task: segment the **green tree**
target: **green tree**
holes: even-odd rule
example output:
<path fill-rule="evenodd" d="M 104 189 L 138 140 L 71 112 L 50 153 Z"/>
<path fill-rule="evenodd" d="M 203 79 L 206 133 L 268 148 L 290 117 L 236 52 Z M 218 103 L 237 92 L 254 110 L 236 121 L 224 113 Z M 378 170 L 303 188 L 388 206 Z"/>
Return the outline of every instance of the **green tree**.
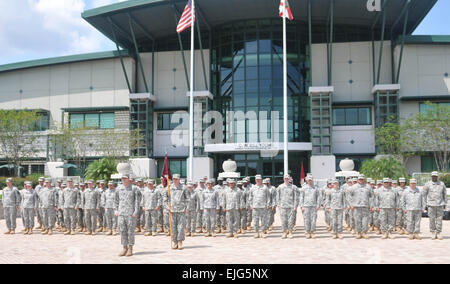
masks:
<path fill-rule="evenodd" d="M 36 126 L 40 118 L 36 111 L 31 111 L 24 109 L 26 110 L 0 110 L 0 147 L 1 155 L 7 160 L 9 164 L 13 165 L 13 175 L 17 176 L 19 171 L 18 170 L 21 162 L 35 156 L 42 148 L 38 140 L 41 137 L 32 132 L 36 130 Z"/>
<path fill-rule="evenodd" d="M 438 170 L 442 172 L 448 172 L 450 159 L 450 107 L 442 104 L 433 104 L 427 101 L 425 110 L 418 113 L 405 121 L 403 126 L 404 130 L 404 134 L 409 143 L 418 151 L 425 152 L 431 152 L 435 159 Z"/>
<path fill-rule="evenodd" d="M 387 177 L 395 179 L 402 177 L 406 177 L 406 172 L 405 168 L 402 163 L 395 159 L 391 157 L 385 157 L 380 159 L 372 159 L 364 161 L 361 167 L 360 172 L 366 176 L 375 179 L 381 179 Z"/>
<path fill-rule="evenodd" d="M 117 164 L 114 160 L 105 158 L 103 158 L 92 163 L 88 166 L 85 173 L 85 177 L 88 179 L 99 180 L 104 180 L 107 182 L 109 181 L 112 174 L 117 173 Z"/>

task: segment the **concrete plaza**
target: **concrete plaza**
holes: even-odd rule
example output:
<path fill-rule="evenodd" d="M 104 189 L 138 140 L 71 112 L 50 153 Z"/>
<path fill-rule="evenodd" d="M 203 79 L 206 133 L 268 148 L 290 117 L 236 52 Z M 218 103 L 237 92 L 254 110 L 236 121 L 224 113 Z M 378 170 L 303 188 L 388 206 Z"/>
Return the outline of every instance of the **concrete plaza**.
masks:
<path fill-rule="evenodd" d="M 313 263 L 383 263 L 450 263 L 450 255 L 448 251 L 450 244 L 450 222 L 444 220 L 444 240 L 432 240 L 429 231 L 427 218 L 422 219 L 422 241 L 410 241 L 407 236 L 396 235 L 396 240 L 381 240 L 381 236 L 370 233 L 371 240 L 357 240 L 346 231 L 343 240 L 333 240 L 330 234 L 325 230 L 323 212 L 319 212 L 317 237 L 314 241 L 305 239 L 303 228 L 303 219 L 299 213 L 297 224 L 297 230 L 294 234 L 294 239 L 280 239 L 281 233 L 278 212 L 276 218 L 276 229 L 265 239 L 253 239 L 253 233 L 247 233 L 236 239 L 228 239 L 221 233 L 215 238 L 200 236 L 188 237 L 184 243 L 185 249 L 181 251 L 170 249 L 169 237 L 161 235 L 154 237 L 146 237 L 140 232 L 136 237 L 135 255 L 131 257 L 117 257 L 121 249 L 120 236 L 105 236 L 102 232 L 93 237 L 80 234 L 73 236 L 66 236 L 59 232 L 55 232 L 53 236 L 41 235 L 36 229 L 33 235 L 23 235 L 21 219 L 17 219 L 18 227 L 15 235 L 3 235 L 6 228 L 5 220 L 0 220 L 0 263 L 116 263 L 163 263 L 193 264 L 204 263 L 247 264 L 290 264 Z"/>

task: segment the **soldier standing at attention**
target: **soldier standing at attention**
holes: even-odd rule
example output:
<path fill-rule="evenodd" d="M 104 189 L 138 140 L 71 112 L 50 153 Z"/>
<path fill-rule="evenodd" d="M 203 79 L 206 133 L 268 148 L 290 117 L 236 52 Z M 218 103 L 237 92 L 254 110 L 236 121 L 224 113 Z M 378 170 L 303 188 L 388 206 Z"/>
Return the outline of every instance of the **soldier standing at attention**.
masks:
<path fill-rule="evenodd" d="M 118 218 L 118 226 L 121 236 L 121 242 L 123 249 L 119 256 L 133 256 L 133 247 L 135 243 L 135 236 L 136 220 L 138 212 L 140 205 L 140 197 L 139 190 L 136 186 L 132 185 L 130 181 L 128 176 L 124 175 L 122 178 L 122 185 L 118 186 L 116 191 L 115 200 L 115 214 Z"/>
<path fill-rule="evenodd" d="M 163 201 L 163 197 L 165 188 L 164 183 L 165 185 L 165 179 L 163 176 L 161 179 L 161 184 L 157 185 L 156 190 L 158 192 L 160 200 L 161 200 L 161 204 L 158 213 L 159 211 L 158 218 L 158 233 L 162 233 L 166 232 L 165 227 L 165 215 L 164 217 L 165 206 L 162 201 Z"/>
<path fill-rule="evenodd" d="M 369 239 L 369 236 L 367 234 L 368 231 L 369 213 L 372 209 L 370 206 L 370 199 L 373 195 L 372 189 L 364 183 L 365 179 L 364 175 L 360 175 L 357 180 L 357 184 L 353 185 L 349 190 L 352 202 L 352 209 L 354 213 L 356 232 L 357 233 L 356 238 L 359 239 L 363 238 L 365 239 Z"/>
<path fill-rule="evenodd" d="M 329 210 L 331 217 L 331 228 L 334 235 L 332 239 L 342 239 L 343 225 L 343 210 L 345 206 L 345 195 L 343 190 L 339 188 L 339 182 L 336 180 L 331 180 L 332 188 L 326 192 L 326 198 L 328 199 L 327 203 L 329 204 Z"/>
<path fill-rule="evenodd" d="M 155 182 L 154 180 L 149 180 L 145 182 L 147 186 L 142 193 L 143 202 L 141 202 L 143 209 L 145 220 L 145 227 L 146 231 L 145 236 L 151 236 L 149 235 L 156 236 L 157 234 L 157 230 L 158 212 L 160 204 L 160 197 L 154 186 Z"/>
<path fill-rule="evenodd" d="M 214 185 L 214 189 L 218 192 L 219 196 L 219 211 L 216 217 L 216 226 L 217 228 L 216 233 L 223 233 L 226 231 L 224 230 L 225 224 L 225 214 L 222 207 L 223 199 L 223 194 L 224 188 L 223 183 L 223 179 L 224 178 L 220 177 L 217 179 L 217 183 L 218 184 Z"/>
<path fill-rule="evenodd" d="M 36 193 L 38 196 L 38 205 L 40 205 L 39 196 L 39 192 L 44 186 L 44 177 L 40 177 L 38 180 L 38 184 L 35 188 Z M 40 209 L 40 207 L 38 207 L 37 212 L 37 220 L 39 224 L 39 226 L 35 229 L 39 229 L 43 230 L 44 229 L 43 226 L 42 213 Z"/>
<path fill-rule="evenodd" d="M 237 225 L 237 234 L 245 234 L 247 226 L 247 212 L 248 196 L 245 194 L 247 193 L 243 187 L 244 182 L 242 180 L 238 180 L 240 181 L 237 181 L 237 185 L 236 189 L 240 194 L 240 198 L 239 209 L 236 213 L 237 215 L 236 219 Z"/>
<path fill-rule="evenodd" d="M 250 208 L 253 212 L 253 222 L 255 230 L 254 238 L 266 238 L 266 234 L 264 233 L 266 230 L 266 215 L 267 211 L 270 207 L 270 194 L 269 190 L 262 182 L 262 175 L 256 175 L 255 180 L 256 184 L 252 186 L 249 197 Z"/>
<path fill-rule="evenodd" d="M 383 187 L 377 191 L 377 194 L 375 195 L 377 207 L 375 207 L 376 211 L 379 212 L 379 217 L 381 221 L 381 230 L 383 234 L 382 240 L 388 238 L 392 239 L 396 238 L 391 234 L 394 229 L 396 212 L 397 211 L 398 197 L 397 191 L 393 189 L 390 185 L 390 178 L 383 178 Z"/>
<path fill-rule="evenodd" d="M 241 193 L 237 189 L 235 185 L 236 183 L 234 179 L 228 179 L 228 188 L 225 190 L 224 195 L 223 203 L 222 207 L 223 207 L 226 213 L 227 224 L 229 235 L 228 233 L 227 238 L 232 238 L 230 237 L 238 238 L 237 230 L 238 230 L 237 224 L 238 224 L 237 217 L 238 219 L 238 213 L 241 201 Z"/>
<path fill-rule="evenodd" d="M 430 231 L 432 234 L 432 239 L 434 240 L 438 239 L 443 241 L 443 237 L 441 236 L 442 228 L 443 213 L 447 203 L 447 195 L 446 188 L 445 184 L 438 179 L 439 175 L 437 171 L 433 171 L 432 174 L 432 180 L 426 183 L 423 188 L 423 192 L 425 196 L 425 199 L 428 210 L 428 214 L 430 223 Z"/>
<path fill-rule="evenodd" d="M 145 188 L 142 179 L 138 178 L 137 180 L 136 178 L 136 185 L 139 190 L 140 198 L 141 202 L 139 210 L 137 215 L 136 222 L 136 232 L 144 232 L 144 220 L 145 216 L 142 208 L 143 206 L 143 200 L 142 195 Z"/>
<path fill-rule="evenodd" d="M 218 213 L 220 205 L 219 204 L 219 195 L 213 188 L 213 183 L 211 179 L 206 182 L 206 189 L 203 193 L 200 199 L 201 201 L 200 208 L 204 215 L 206 230 L 205 237 L 216 237 L 215 228 L 216 214 Z"/>
<path fill-rule="evenodd" d="M 170 200 L 170 207 L 172 232 L 172 249 L 177 249 L 182 250 L 183 248 L 182 243 L 185 239 L 185 224 L 186 226 L 185 218 L 187 213 L 187 207 L 189 200 L 189 195 L 185 186 L 180 183 L 180 174 L 173 174 L 173 183 L 170 188 L 170 196 L 167 196 L 169 199 L 167 202 L 168 204 Z"/>
<path fill-rule="evenodd" d="M 22 205 L 23 215 L 25 223 L 25 234 L 31 235 L 32 234 L 32 230 L 34 226 L 34 217 L 38 207 L 38 199 L 37 195 L 35 191 L 32 187 L 32 183 L 30 181 L 26 181 L 28 182 L 25 182 L 25 192 L 23 192 L 22 198 Z"/>
<path fill-rule="evenodd" d="M 245 177 L 243 180 L 243 189 L 244 189 L 247 201 L 246 204 L 246 228 L 247 231 L 251 231 L 251 224 L 253 220 L 253 212 L 250 207 L 249 198 L 250 193 L 252 186 L 252 185 L 250 182 L 250 177 Z"/>
<path fill-rule="evenodd" d="M 4 214 L 8 231 L 4 234 L 15 234 L 17 214 L 21 201 L 21 197 L 19 192 L 17 188 L 12 185 L 13 179 L 9 177 L 6 181 L 6 186 L 3 190 L 2 202 L 4 211 Z"/>
<path fill-rule="evenodd" d="M 63 183 L 61 179 L 59 179 L 58 178 L 56 187 L 54 187 L 57 203 L 57 208 L 58 208 L 56 216 L 56 225 L 57 223 L 56 229 L 61 232 L 65 232 L 66 231 L 65 227 L 63 210 L 62 209 L 62 192 L 65 187 L 67 185 Z"/>
<path fill-rule="evenodd" d="M 409 239 L 412 240 L 416 239 L 421 241 L 420 231 L 420 227 L 422 215 L 425 211 L 426 205 L 425 197 L 422 193 L 417 187 L 417 181 L 414 179 L 410 179 L 410 187 L 406 188 L 401 197 L 401 210 L 404 210 L 404 214 L 406 215 L 407 225 L 407 230 L 409 234 Z"/>
<path fill-rule="evenodd" d="M 104 218 L 106 222 L 106 226 L 105 230 L 106 232 L 106 228 L 110 231 L 105 235 L 117 235 L 117 217 L 114 213 L 115 209 L 115 199 L 116 191 L 115 186 L 113 181 L 109 181 L 108 184 L 108 189 L 105 190 L 101 196 L 103 205 L 105 209 L 105 213 Z"/>
<path fill-rule="evenodd" d="M 78 232 L 86 232 L 86 227 L 85 218 L 83 201 L 84 199 L 85 185 L 84 183 L 80 183 L 79 185 L 80 189 L 79 188 L 80 196 L 80 202 L 79 207 L 77 211 L 78 227 L 79 227 Z"/>
<path fill-rule="evenodd" d="M 283 234 L 282 235 L 282 239 L 286 239 L 289 234 L 289 238 L 293 238 L 292 232 L 294 224 L 294 216 L 297 212 L 298 202 L 297 190 L 290 182 L 290 177 L 287 173 L 284 176 L 284 183 L 277 187 L 277 207 L 279 208 Z"/>
<path fill-rule="evenodd" d="M 349 176 L 346 176 L 345 179 L 345 183 L 340 187 L 341 191 L 343 191 L 345 200 L 344 213 L 345 222 L 346 224 L 345 229 L 349 231 L 351 231 L 352 225 L 351 227 L 350 216 L 350 212 L 347 200 L 347 195 L 348 187 L 352 185 Z"/>
<path fill-rule="evenodd" d="M 52 235 L 52 231 L 55 224 L 56 215 L 57 209 L 57 204 L 56 193 L 51 186 L 51 178 L 46 178 L 45 181 L 45 187 L 40 190 L 39 194 L 39 198 L 41 203 L 40 205 L 43 215 L 44 230 L 42 234 Z"/>
<path fill-rule="evenodd" d="M 97 191 L 93 187 L 93 181 L 88 179 L 88 188 L 84 192 L 81 203 L 83 204 L 84 213 L 85 217 L 85 221 L 87 229 L 86 235 L 96 235 L 96 231 L 97 215 L 99 211 L 100 203 L 100 199 Z"/>
<path fill-rule="evenodd" d="M 69 178 L 67 181 L 68 185 L 64 190 L 61 195 L 61 207 L 64 212 L 65 222 L 65 226 L 67 230 L 63 235 L 75 235 L 76 225 L 77 212 L 79 205 L 81 202 L 81 196 L 78 189 L 73 188 L 73 180 Z"/>
<path fill-rule="evenodd" d="M 314 185 L 312 176 L 308 176 L 306 179 L 306 185 L 300 189 L 299 204 L 298 206 L 301 208 L 303 214 L 305 227 L 305 233 L 307 239 L 315 239 L 316 224 L 317 218 L 317 213 L 320 208 L 320 202 L 321 196 L 318 189 Z M 324 191 L 325 197 L 329 190 Z M 326 200 L 326 204 L 328 204 L 328 200 Z M 329 206 L 326 206 L 327 209 Z M 329 184 L 331 185 L 331 181 Z"/>
<path fill-rule="evenodd" d="M 101 232 L 105 231 L 106 233 L 105 223 L 104 217 L 105 211 L 104 205 L 102 202 L 102 198 L 101 198 L 105 190 L 105 181 L 103 180 L 99 180 L 101 181 L 97 181 L 97 185 L 96 189 L 95 189 L 97 193 L 97 197 L 99 198 L 98 218 L 98 222 L 99 228 L 97 231 L 97 232 Z"/>
<path fill-rule="evenodd" d="M 187 182 L 187 186 L 188 190 L 187 193 L 189 197 L 189 200 L 187 210 L 188 210 L 186 218 L 187 222 L 186 227 L 186 231 L 187 231 L 186 235 L 194 237 L 195 236 L 196 222 L 196 213 L 199 209 L 200 205 L 200 199 L 197 193 L 194 189 L 193 183 L 191 182 Z"/>
<path fill-rule="evenodd" d="M 400 235 L 404 235 L 408 234 L 406 228 L 406 217 L 403 211 L 404 210 L 398 210 L 397 212 L 396 221 L 400 222 L 398 224 L 397 222 L 398 230 Z M 406 183 L 406 179 L 404 177 L 400 177 L 402 178 L 399 178 L 399 184 L 397 187 L 398 201 L 397 208 L 401 207 L 400 201 L 401 197 L 406 189 L 407 189 Z"/>
<path fill-rule="evenodd" d="M 266 218 L 266 230 L 265 234 L 266 234 L 270 233 L 268 232 L 273 230 L 274 216 L 275 216 L 276 208 L 276 189 L 275 187 L 271 185 L 270 178 L 267 178 L 263 180 L 265 185 L 269 190 L 270 200 L 270 207 L 267 211 Z"/>
<path fill-rule="evenodd" d="M 197 212 L 197 232 L 200 233 L 206 233 L 206 228 L 205 228 L 203 212 L 200 210 L 198 211 Z M 203 191 L 207 190 L 203 179 L 200 179 L 196 181 L 198 185 L 196 189 L 197 193 L 200 197 L 203 195 Z"/>
<path fill-rule="evenodd" d="M 373 217 L 374 228 L 376 232 L 377 235 L 381 235 L 382 234 L 381 231 L 380 219 L 378 210 L 374 210 Z M 373 189 L 374 192 L 373 205 L 374 208 L 378 208 L 378 204 L 377 197 L 376 197 L 379 191 L 382 190 L 382 180 L 377 180 L 376 185 Z"/>

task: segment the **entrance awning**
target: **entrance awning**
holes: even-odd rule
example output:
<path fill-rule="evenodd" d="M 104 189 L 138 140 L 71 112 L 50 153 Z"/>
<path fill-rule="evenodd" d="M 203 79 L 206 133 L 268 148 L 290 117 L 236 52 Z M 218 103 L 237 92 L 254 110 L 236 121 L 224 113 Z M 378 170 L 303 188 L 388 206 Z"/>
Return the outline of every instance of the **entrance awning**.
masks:
<path fill-rule="evenodd" d="M 283 152 L 284 144 L 280 142 L 260 142 L 256 143 L 237 143 L 215 144 L 205 144 L 205 152 L 210 153 L 246 153 L 269 152 Z M 292 142 L 288 144 L 288 151 L 298 152 L 312 151 L 312 143 L 300 142 Z"/>

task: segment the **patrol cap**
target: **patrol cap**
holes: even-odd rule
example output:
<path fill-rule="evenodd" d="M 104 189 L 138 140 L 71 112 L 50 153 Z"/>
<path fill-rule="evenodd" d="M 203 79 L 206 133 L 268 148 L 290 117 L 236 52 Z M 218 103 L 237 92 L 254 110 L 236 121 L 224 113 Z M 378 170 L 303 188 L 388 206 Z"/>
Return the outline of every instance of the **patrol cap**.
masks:
<path fill-rule="evenodd" d="M 406 182 L 406 179 L 404 177 L 400 177 L 402 178 L 399 178 L 399 182 Z"/>
<path fill-rule="evenodd" d="M 6 182 L 12 182 L 12 178 L 8 178 L 7 177 Z"/>
<path fill-rule="evenodd" d="M 314 178 L 312 176 L 308 176 L 304 179 L 307 180 L 311 180 Z"/>
<path fill-rule="evenodd" d="M 392 181 L 391 180 L 390 178 L 383 178 L 383 183 L 387 183 L 386 182 L 388 183 Z"/>
<path fill-rule="evenodd" d="M 52 182 L 52 179 L 50 178 L 45 178 L 45 182 Z"/>
<path fill-rule="evenodd" d="M 99 184 L 100 183 L 101 184 L 105 184 L 105 181 L 104 180 L 100 180 Z"/>
<path fill-rule="evenodd" d="M 383 181 L 381 180 L 377 180 L 377 185 L 380 184 L 382 184 Z"/>
<path fill-rule="evenodd" d="M 193 183 L 190 181 L 188 181 L 187 184 L 188 187 L 193 187 Z"/>
<path fill-rule="evenodd" d="M 93 184 L 93 180 L 88 180 L 87 183 L 89 184 Z"/>
<path fill-rule="evenodd" d="M 198 179 L 197 182 L 200 183 L 204 183 L 206 182 L 202 179 Z"/>
<path fill-rule="evenodd" d="M 362 174 L 360 174 L 357 179 L 360 180 L 362 179 L 363 181 L 365 178 L 366 177 Z"/>
<path fill-rule="evenodd" d="M 40 177 L 38 180 L 40 182 L 42 182 L 46 179 L 44 177 Z"/>
<path fill-rule="evenodd" d="M 210 179 L 206 181 L 206 184 L 211 184 L 214 182 Z"/>
<path fill-rule="evenodd" d="M 147 179 L 147 184 L 155 184 L 155 180 L 151 179 L 149 179 L 148 181 Z"/>
<path fill-rule="evenodd" d="M 228 183 L 228 181 L 226 180 L 222 182 L 224 183 L 222 184 L 227 185 Z"/>
<path fill-rule="evenodd" d="M 67 181 L 68 182 L 73 182 L 73 179 L 72 178 L 68 178 Z"/>
<path fill-rule="evenodd" d="M 125 174 L 124 176 L 123 174 L 121 178 L 124 179 L 129 179 L 129 176 Z"/>
<path fill-rule="evenodd" d="M 371 180 L 370 183 L 371 184 L 376 184 L 375 180 Z"/>
<path fill-rule="evenodd" d="M 223 177 L 218 177 L 217 181 L 218 180 L 219 181 L 223 181 Z"/>
<path fill-rule="evenodd" d="M 113 181 L 109 181 L 108 184 L 109 185 L 114 185 L 114 182 Z"/>
<path fill-rule="evenodd" d="M 412 183 L 417 184 L 417 180 L 413 178 L 411 179 L 410 179 L 409 183 L 410 181 L 410 185 Z"/>
<path fill-rule="evenodd" d="M 180 174 L 174 174 L 172 178 L 175 179 L 180 179 Z"/>
<path fill-rule="evenodd" d="M 64 181 L 61 185 L 61 186 L 66 187 L 67 187 L 67 185 Z"/>
<path fill-rule="evenodd" d="M 237 182 L 233 179 L 229 178 L 227 181 L 229 182 L 227 183 L 231 183 L 235 184 Z"/>
<path fill-rule="evenodd" d="M 290 175 L 289 174 L 285 174 L 284 177 L 285 178 L 290 178 Z"/>
<path fill-rule="evenodd" d="M 339 183 L 339 181 L 335 179 L 333 179 L 332 178 L 331 183 L 336 184 L 334 183 Z"/>
<path fill-rule="evenodd" d="M 25 181 L 25 183 L 23 184 L 27 185 L 25 186 L 32 185 L 32 182 L 30 181 Z"/>
<path fill-rule="evenodd" d="M 255 175 L 255 180 L 262 180 L 262 176 L 260 175 Z"/>
<path fill-rule="evenodd" d="M 74 186 L 79 186 L 79 183 L 75 183 Z"/>
<path fill-rule="evenodd" d="M 136 182 L 142 182 L 144 181 L 140 178 L 136 179 Z"/>
<path fill-rule="evenodd" d="M 204 176 L 203 178 L 204 180 L 208 180 L 208 176 Z"/>
<path fill-rule="evenodd" d="M 63 180 L 59 179 L 58 178 L 57 183 L 62 183 L 62 181 Z"/>
<path fill-rule="evenodd" d="M 240 179 L 237 183 L 237 185 L 243 185 L 243 181 L 241 180 Z"/>
<path fill-rule="evenodd" d="M 393 185 L 394 184 L 397 184 L 397 180 L 392 180 Z"/>
<path fill-rule="evenodd" d="M 433 171 L 431 175 L 432 176 L 439 176 L 439 173 L 437 171 Z"/>
<path fill-rule="evenodd" d="M 265 184 L 268 183 L 270 183 L 270 179 L 267 178 L 263 180 L 264 185 Z"/>
<path fill-rule="evenodd" d="M 356 182 L 358 179 L 355 177 L 354 176 L 351 180 L 352 182 Z"/>

